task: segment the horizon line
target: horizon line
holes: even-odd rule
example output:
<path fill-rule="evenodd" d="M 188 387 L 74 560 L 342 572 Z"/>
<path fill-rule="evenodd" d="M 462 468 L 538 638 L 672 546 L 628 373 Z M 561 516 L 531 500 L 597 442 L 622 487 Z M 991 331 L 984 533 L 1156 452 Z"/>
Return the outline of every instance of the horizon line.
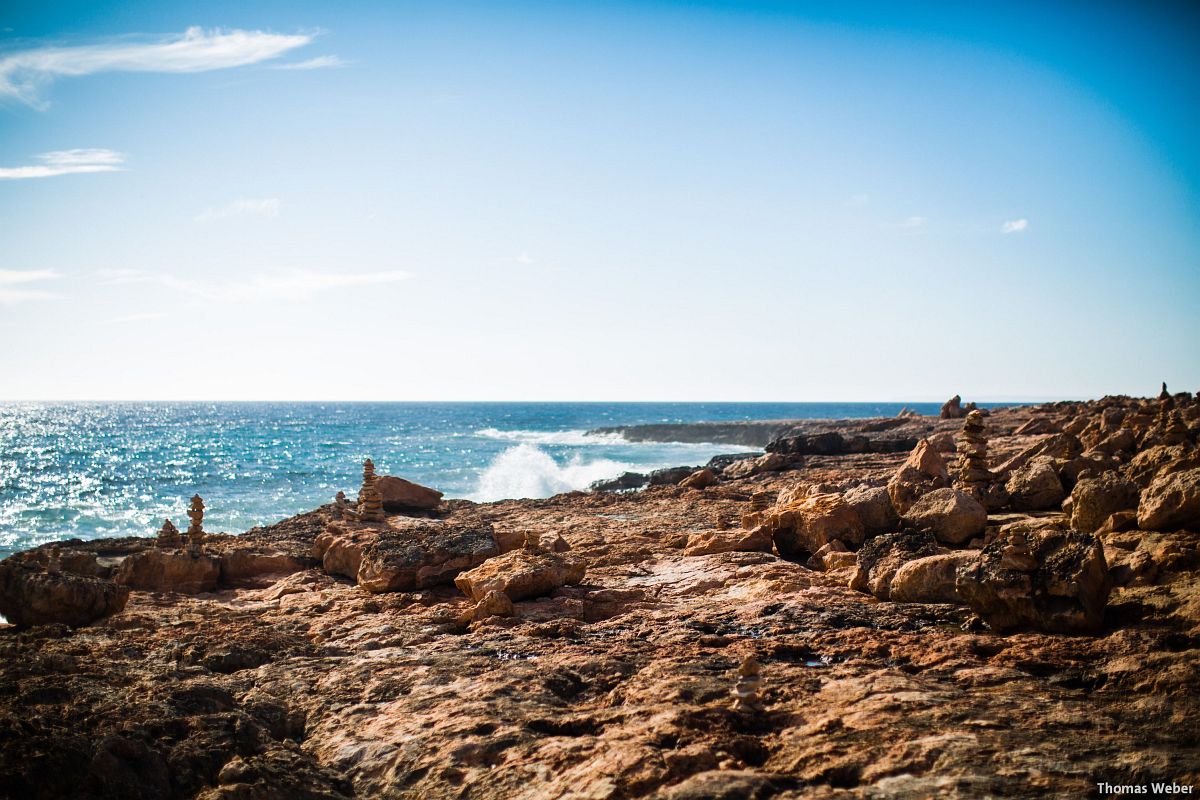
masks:
<path fill-rule="evenodd" d="M 0 404 L 31 403 L 292 403 L 382 403 L 405 404 L 680 404 L 778 405 L 825 404 L 943 404 L 951 398 L 941 399 L 803 400 L 735 400 L 711 399 L 692 400 L 616 399 L 584 400 L 575 399 L 528 400 L 495 399 L 354 399 L 332 398 L 311 399 L 233 398 L 199 398 L 177 399 L 149 398 L 97 398 L 75 399 L 51 398 L 2 398 Z M 1032 404 L 1039 403 L 1084 401 L 1107 396 L 1121 396 L 1136 397 L 1132 395 L 1103 395 L 1091 397 L 1077 395 L 1044 397 L 1021 396 L 1002 396 L 984 399 L 962 400 L 964 404 L 971 402 L 983 404 L 1014 403 Z"/>

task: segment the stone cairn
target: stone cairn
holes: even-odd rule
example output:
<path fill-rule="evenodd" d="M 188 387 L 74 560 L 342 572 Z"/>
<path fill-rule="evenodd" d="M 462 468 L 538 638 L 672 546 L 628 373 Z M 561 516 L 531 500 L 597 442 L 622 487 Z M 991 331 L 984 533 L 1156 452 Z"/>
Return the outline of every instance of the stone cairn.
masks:
<path fill-rule="evenodd" d="M 758 710 L 762 707 L 758 694 L 762 684 L 761 669 L 756 657 L 752 654 L 743 658 L 736 671 L 737 681 L 731 692 L 734 698 L 733 710 Z"/>
<path fill-rule="evenodd" d="M 987 467 L 988 443 L 982 413 L 976 409 L 967 414 L 961 435 L 956 443 L 958 455 L 958 477 L 956 482 L 959 488 L 982 502 L 994 477 Z"/>
<path fill-rule="evenodd" d="M 1033 554 L 1027 534 L 1022 531 L 1013 531 L 1009 535 L 1003 546 L 999 568 L 1027 572 L 1035 570 L 1038 565 L 1036 558 Z"/>
<path fill-rule="evenodd" d="M 191 498 L 191 503 L 187 512 L 190 522 L 187 532 L 189 551 L 195 555 L 199 555 L 203 550 L 204 531 L 202 525 L 205 507 L 202 498 L 197 494 Z"/>
<path fill-rule="evenodd" d="M 350 507 L 344 491 L 338 491 L 335 497 L 332 512 L 332 518 L 335 520 L 349 519 L 353 517 L 354 513 Z"/>
<path fill-rule="evenodd" d="M 182 542 L 182 538 L 180 532 L 170 519 L 165 519 L 163 525 L 157 535 L 157 545 L 161 548 L 167 549 L 179 547 Z"/>
<path fill-rule="evenodd" d="M 359 494 L 358 518 L 362 521 L 369 522 L 379 522 L 385 519 L 382 497 L 376 486 L 377 478 L 373 461 L 368 457 L 364 462 L 363 469 L 363 482 Z"/>

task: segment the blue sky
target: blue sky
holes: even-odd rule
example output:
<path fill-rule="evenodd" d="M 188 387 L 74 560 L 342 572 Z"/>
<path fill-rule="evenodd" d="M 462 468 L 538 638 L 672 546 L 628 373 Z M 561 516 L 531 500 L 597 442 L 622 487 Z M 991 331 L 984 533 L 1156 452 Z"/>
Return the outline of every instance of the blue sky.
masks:
<path fill-rule="evenodd" d="M 0 398 L 185 399 L 833 400 L 1004 399 L 1155 393 L 1160 379 L 1177 389 L 1200 390 L 1200 14 L 1169 4 L 358 3 L 161 3 L 4 5 L 0 14 Z"/>

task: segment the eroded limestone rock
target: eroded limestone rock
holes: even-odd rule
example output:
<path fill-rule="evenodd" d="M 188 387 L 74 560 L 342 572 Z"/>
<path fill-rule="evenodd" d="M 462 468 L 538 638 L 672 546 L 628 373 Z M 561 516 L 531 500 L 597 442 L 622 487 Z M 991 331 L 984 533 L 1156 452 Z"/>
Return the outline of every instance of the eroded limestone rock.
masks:
<path fill-rule="evenodd" d="M 1055 467 L 1054 459 L 1043 456 L 1034 458 L 1011 474 L 1006 484 L 1012 507 L 1019 511 L 1036 511 L 1054 509 L 1059 507 L 1066 493 Z"/>
<path fill-rule="evenodd" d="M 763 525 L 771 534 L 780 555 L 790 559 L 804 559 L 837 538 L 847 545 L 854 547 L 861 545 L 865 538 L 865 529 L 859 515 L 838 494 L 818 494 L 773 510 L 766 513 Z"/>
<path fill-rule="evenodd" d="M 1098 530 L 1114 514 L 1125 510 L 1136 509 L 1139 501 L 1139 491 L 1136 484 L 1113 473 L 1107 473 L 1098 477 L 1081 479 L 1076 484 L 1071 495 L 1071 527 L 1077 530 L 1090 533 Z"/>
<path fill-rule="evenodd" d="M 20 626 L 63 624 L 75 627 L 89 624 L 101 618 L 122 611 L 129 597 L 129 588 L 103 578 L 77 574 L 62 570 L 55 574 L 48 573 L 41 563 L 20 554 L 0 562 L 0 612 L 10 623 Z"/>
<path fill-rule="evenodd" d="M 936 489 L 948 487 L 950 483 L 949 475 L 945 462 L 937 451 L 929 444 L 928 440 L 921 439 L 913 450 L 904 464 L 888 483 L 887 490 L 895 510 L 902 515 L 923 495 Z"/>
<path fill-rule="evenodd" d="M 375 593 L 411 590 L 450 582 L 462 571 L 478 565 L 499 551 L 490 524 L 476 521 L 438 520 L 404 517 L 391 517 L 383 524 L 368 526 L 334 523 L 315 540 L 313 555 L 321 561 L 325 571 L 352 578 L 366 590 Z"/>
<path fill-rule="evenodd" d="M 1138 527 L 1144 530 L 1167 530 L 1185 528 L 1200 530 L 1200 468 L 1168 473 L 1157 476 L 1142 494 L 1138 510 Z"/>
<path fill-rule="evenodd" d="M 583 560 L 550 552 L 542 552 L 529 549 L 520 549 L 489 559 L 480 565 L 457 576 L 454 584 L 472 599 L 481 600 L 491 591 L 500 591 L 515 601 L 548 594 L 561 586 L 578 584 L 582 581 L 586 568 Z"/>
<path fill-rule="evenodd" d="M 961 490 L 950 488 L 935 489 L 923 496 L 902 516 L 905 524 L 915 529 L 931 532 L 938 541 L 948 544 L 962 544 L 983 533 L 987 520 L 987 511 L 979 501 Z"/>
<path fill-rule="evenodd" d="M 175 592 L 183 594 L 195 594 L 212 591 L 217 587 L 220 577 L 220 564 L 217 558 L 191 550 L 166 550 L 154 548 L 131 554 L 122 561 L 115 574 L 115 582 L 134 589 L 158 592 Z"/>
<path fill-rule="evenodd" d="M 956 589 L 973 611 L 998 633 L 1027 628 L 1056 633 L 1092 633 L 1100 628 L 1112 582 L 1101 544 L 1092 534 L 1069 530 L 1044 530 L 1026 534 L 1017 532 L 997 539 L 984 548 L 977 560 L 963 565 L 957 573 Z"/>
<path fill-rule="evenodd" d="M 932 534 L 927 531 L 913 530 L 876 537 L 865 544 L 858 552 L 856 568 L 849 585 L 851 589 L 871 594 L 882 600 L 890 599 L 891 586 L 896 574 L 904 564 L 917 559 L 940 554 L 941 550 Z"/>
<path fill-rule="evenodd" d="M 379 494 L 383 508 L 387 511 L 426 510 L 437 510 L 443 496 L 442 492 L 395 476 L 381 475 L 376 478 L 375 487 Z"/>

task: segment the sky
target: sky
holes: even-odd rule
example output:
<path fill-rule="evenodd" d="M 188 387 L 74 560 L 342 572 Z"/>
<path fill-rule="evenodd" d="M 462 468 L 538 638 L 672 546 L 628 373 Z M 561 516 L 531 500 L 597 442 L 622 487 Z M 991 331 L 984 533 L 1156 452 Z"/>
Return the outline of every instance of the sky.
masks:
<path fill-rule="evenodd" d="M 1078 398 L 1200 388 L 1200 10 L 1193 3 L 776 3 L 572 2 L 440 3 L 194 2 L 60 3 L 0 3 L 0 399 L 794 401 Z"/>

